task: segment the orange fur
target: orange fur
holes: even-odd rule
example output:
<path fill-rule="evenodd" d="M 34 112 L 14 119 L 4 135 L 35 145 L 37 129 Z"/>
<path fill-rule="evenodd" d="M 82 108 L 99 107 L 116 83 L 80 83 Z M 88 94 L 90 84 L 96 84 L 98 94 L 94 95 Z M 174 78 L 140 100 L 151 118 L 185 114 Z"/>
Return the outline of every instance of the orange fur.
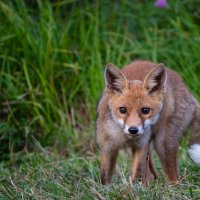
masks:
<path fill-rule="evenodd" d="M 144 183 L 150 181 L 150 176 L 156 178 L 156 172 L 151 160 L 150 145 L 152 143 L 162 163 L 164 171 L 169 181 L 174 183 L 178 182 L 177 152 L 178 153 L 179 140 L 185 130 L 191 123 L 195 129 L 195 140 L 200 143 L 200 134 L 197 128 L 200 124 L 200 120 L 195 117 L 200 115 L 199 104 L 189 92 L 185 86 L 180 76 L 176 73 L 160 64 L 158 65 L 154 63 L 146 61 L 136 61 L 124 67 L 121 71 L 109 64 L 105 71 L 106 90 L 104 90 L 98 106 L 98 115 L 96 124 L 97 140 L 101 153 L 101 180 L 104 185 L 111 182 L 112 177 L 115 166 L 118 151 L 123 148 L 131 148 L 133 160 L 132 165 L 132 175 L 133 181 L 139 172 Z M 143 108 L 150 108 L 149 113 L 145 114 L 142 111 Z M 120 107 L 126 107 L 126 113 L 121 113 Z M 136 134 L 130 130 L 133 127 L 138 129 Z"/>

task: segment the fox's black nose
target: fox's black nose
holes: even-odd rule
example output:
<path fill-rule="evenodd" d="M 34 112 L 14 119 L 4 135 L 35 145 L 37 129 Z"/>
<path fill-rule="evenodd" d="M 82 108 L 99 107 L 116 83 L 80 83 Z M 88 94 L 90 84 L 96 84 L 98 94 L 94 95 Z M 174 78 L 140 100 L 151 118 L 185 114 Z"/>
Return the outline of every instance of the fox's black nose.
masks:
<path fill-rule="evenodd" d="M 137 134 L 139 130 L 137 127 L 132 126 L 127 130 L 132 134 Z"/>

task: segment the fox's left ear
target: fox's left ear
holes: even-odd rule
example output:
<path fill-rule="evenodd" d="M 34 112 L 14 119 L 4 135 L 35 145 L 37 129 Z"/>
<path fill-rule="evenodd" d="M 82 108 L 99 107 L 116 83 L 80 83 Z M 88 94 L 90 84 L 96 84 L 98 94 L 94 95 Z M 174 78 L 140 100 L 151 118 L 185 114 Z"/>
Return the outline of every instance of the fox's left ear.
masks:
<path fill-rule="evenodd" d="M 148 94 L 154 94 L 156 93 L 164 90 L 166 79 L 166 72 L 164 66 L 164 64 L 160 63 L 162 64 L 158 64 L 146 77 L 144 81 L 143 87 L 148 91 Z"/>
<path fill-rule="evenodd" d="M 123 93 L 124 90 L 127 86 L 128 88 L 128 82 L 126 78 L 122 72 L 116 67 L 111 63 L 108 63 L 105 69 L 105 81 L 107 89 L 108 92 L 115 93 L 119 93 L 117 94 Z"/>

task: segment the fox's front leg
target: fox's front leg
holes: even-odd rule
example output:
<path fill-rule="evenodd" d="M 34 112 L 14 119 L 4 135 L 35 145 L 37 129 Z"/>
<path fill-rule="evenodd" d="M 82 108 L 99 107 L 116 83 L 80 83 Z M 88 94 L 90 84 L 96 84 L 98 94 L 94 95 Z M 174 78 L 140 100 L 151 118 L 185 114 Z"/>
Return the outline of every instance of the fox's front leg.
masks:
<path fill-rule="evenodd" d="M 157 136 L 155 139 L 154 143 L 155 149 L 160 159 L 163 166 L 164 171 L 167 177 L 169 182 L 173 184 L 177 184 L 179 175 L 178 174 L 178 166 L 177 162 L 178 152 L 178 148 L 179 144 L 178 143 L 178 139 L 169 133 L 167 137 L 163 137 L 162 135 Z M 167 134 L 166 132 L 165 134 Z"/>
<path fill-rule="evenodd" d="M 138 171 L 139 166 L 141 162 L 142 152 L 142 150 L 140 149 L 132 149 L 132 180 L 133 182 L 136 178 Z"/>
<path fill-rule="evenodd" d="M 137 149 L 132 149 L 132 181 L 133 181 L 137 178 L 141 179 L 144 183 L 146 178 L 147 169 L 149 169 L 146 162 L 147 160 L 146 161 L 147 155 L 147 147 L 143 148 Z"/>
<path fill-rule="evenodd" d="M 116 162 L 118 151 L 116 150 L 114 151 L 101 151 L 100 159 L 101 161 L 101 165 L 100 174 L 101 182 L 103 185 L 111 183 L 113 174 L 115 168 Z"/>
<path fill-rule="evenodd" d="M 157 176 L 156 171 L 153 165 L 153 163 L 151 159 L 151 156 L 149 144 L 147 146 L 142 148 L 143 149 L 136 149 L 138 150 L 132 149 L 132 179 L 133 181 L 137 178 L 141 179 L 142 181 L 145 185 L 149 183 L 152 180 L 156 179 Z"/>
<path fill-rule="evenodd" d="M 151 173 L 152 173 L 154 181 L 156 178 L 157 180 L 157 176 L 158 176 L 155 168 L 151 157 L 151 153 L 149 153 L 149 168 Z"/>

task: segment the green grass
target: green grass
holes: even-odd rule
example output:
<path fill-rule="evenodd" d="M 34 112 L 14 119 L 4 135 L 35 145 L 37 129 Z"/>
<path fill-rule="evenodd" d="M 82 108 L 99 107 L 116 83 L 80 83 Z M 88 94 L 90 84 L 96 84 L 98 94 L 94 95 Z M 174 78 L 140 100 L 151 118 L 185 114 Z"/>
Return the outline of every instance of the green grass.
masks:
<path fill-rule="evenodd" d="M 183 152 L 180 161 L 181 181 L 178 186 L 167 185 L 164 178 L 161 174 L 156 181 L 151 183 L 148 187 L 144 187 L 140 182 L 131 183 L 130 180 L 130 154 L 124 153 L 120 156 L 113 182 L 110 186 L 103 186 L 100 184 L 98 171 L 99 165 L 99 161 L 95 155 L 89 155 L 87 154 L 83 157 L 72 156 L 68 159 L 52 156 L 51 157 L 41 153 L 34 154 L 30 154 L 23 158 L 20 163 L 16 163 L 9 167 L 3 164 L 0 165 L 0 182 L 2 183 L 0 186 L 0 198 L 3 199 L 79 199 L 159 199 L 182 199 L 200 199 L 200 176 L 199 178 L 200 169 L 191 162 L 186 155 L 185 149 Z M 157 159 L 155 159 L 157 167 L 160 172 L 160 165 Z"/>
<path fill-rule="evenodd" d="M 186 176 L 178 187 L 168 187 L 162 177 L 146 189 L 138 183 L 131 185 L 129 181 L 130 167 L 128 156 L 120 160 L 114 182 L 110 187 L 104 187 L 99 184 L 99 177 L 98 170 L 99 164 L 98 151 L 94 135 L 95 129 L 96 103 L 104 86 L 103 73 L 105 64 L 111 62 L 120 67 L 136 59 L 150 60 L 156 62 L 161 62 L 180 73 L 188 87 L 194 96 L 200 99 L 200 72 L 199 68 L 200 42 L 200 14 L 199 10 L 200 2 L 196 0 L 192 1 L 180 0 L 168 1 L 167 9 L 161 9 L 154 7 L 154 1 L 135 1 L 121 0 L 120 2 L 104 0 L 100 1 L 88 1 L 68 0 L 52 1 L 48 0 L 26 1 L 22 0 L 16 1 L 0 1 L 0 122 L 0 158 L 2 162 L 0 166 L 0 194 L 3 199 L 69 199 L 84 199 L 132 199 L 132 194 L 137 199 L 199 199 L 199 170 L 187 157 L 184 150 L 189 142 L 185 139 L 181 147 L 180 162 L 181 174 Z"/>

